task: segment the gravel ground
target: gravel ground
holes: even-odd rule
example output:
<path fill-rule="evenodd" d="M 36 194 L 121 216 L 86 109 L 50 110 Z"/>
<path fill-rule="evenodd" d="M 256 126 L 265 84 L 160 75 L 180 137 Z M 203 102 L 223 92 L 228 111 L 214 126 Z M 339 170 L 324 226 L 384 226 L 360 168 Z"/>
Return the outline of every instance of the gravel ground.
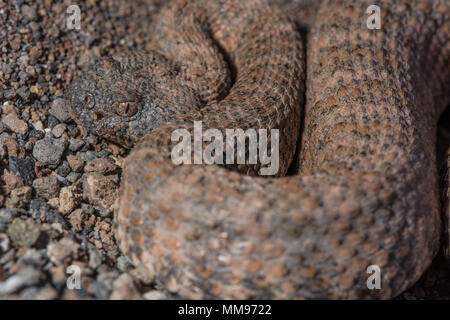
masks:
<path fill-rule="evenodd" d="M 67 85 L 99 57 L 121 51 L 143 49 L 151 32 L 150 23 L 163 0 L 134 0 L 78 1 L 81 12 L 81 30 L 69 30 L 66 25 L 66 9 L 74 2 L 45 0 L 27 1 L 0 0 L 0 266 L 0 299 L 154 299 L 177 298 L 159 290 L 154 284 L 152 277 L 133 267 L 120 250 L 114 238 L 113 210 L 126 149 L 93 136 L 83 137 L 70 116 L 62 97 Z M 398 299 L 450 299 L 450 271 L 441 253 L 417 285 L 401 295 Z M 443 118 L 439 133 L 439 149 L 442 154 L 450 145 L 450 112 Z M 67 289 L 66 282 L 71 275 L 65 271 L 71 265 L 82 267 L 81 290 Z M 287 6 L 290 12 L 301 6 L 295 1 Z M 303 12 L 303 18 L 312 17 Z M 283 3 L 287 0 L 274 0 Z M 438 165 L 443 161 L 441 156 Z"/>

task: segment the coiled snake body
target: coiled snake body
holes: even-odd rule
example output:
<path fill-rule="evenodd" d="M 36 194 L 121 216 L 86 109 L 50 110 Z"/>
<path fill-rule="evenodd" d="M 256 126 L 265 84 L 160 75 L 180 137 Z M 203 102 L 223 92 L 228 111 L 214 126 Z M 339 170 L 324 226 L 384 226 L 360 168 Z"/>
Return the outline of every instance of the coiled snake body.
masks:
<path fill-rule="evenodd" d="M 430 263 L 439 246 L 440 222 L 435 147 L 437 119 L 449 101 L 449 1 L 383 1 L 381 11 L 382 29 L 369 30 L 366 25 L 368 1 L 323 1 L 308 37 L 306 60 L 298 31 L 288 18 L 262 0 L 241 1 L 235 0 L 174 0 L 160 12 L 154 30 L 153 51 L 106 58 L 70 86 L 67 98 L 77 122 L 91 132 L 133 148 L 124 170 L 118 209 L 115 216 L 119 243 L 135 264 L 144 265 L 161 287 L 189 298 L 385 298 L 395 296 L 415 282 Z M 214 165 L 175 165 L 171 160 L 171 135 L 174 130 L 184 128 L 191 131 L 195 119 L 202 120 L 204 128 L 263 128 L 280 130 L 280 176 L 285 175 L 294 158 L 294 152 L 299 146 L 298 175 L 266 178 L 256 177 L 260 165 L 240 165 L 230 169 Z M 368 290 L 366 269 L 373 264 L 380 267 L 382 289 Z M 300 130 L 302 114 L 305 122 L 300 136 Z"/>

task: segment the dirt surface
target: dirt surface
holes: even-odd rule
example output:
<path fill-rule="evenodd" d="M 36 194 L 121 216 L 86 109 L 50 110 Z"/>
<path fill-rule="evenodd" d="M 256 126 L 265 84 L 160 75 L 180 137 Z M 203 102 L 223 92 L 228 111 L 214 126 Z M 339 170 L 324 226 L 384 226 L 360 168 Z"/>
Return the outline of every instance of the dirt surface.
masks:
<path fill-rule="evenodd" d="M 99 57 L 129 50 L 146 49 L 146 43 L 151 33 L 151 18 L 164 0 L 119 1 L 113 0 L 80 2 L 81 16 L 81 29 L 67 29 L 67 8 L 73 3 L 47 0 L 27 1 L 0 1 L 0 268 L 0 299 L 155 299 L 176 298 L 158 289 L 150 276 L 133 267 L 117 246 L 114 234 L 113 210 L 126 149 L 93 136 L 82 137 L 80 130 L 72 120 L 62 99 L 64 91 L 68 84 Z M 419 282 L 397 299 L 450 299 L 450 270 L 441 252 Z M 438 167 L 442 167 L 450 142 L 450 111 L 442 119 L 438 134 Z M 66 284 L 68 277 L 67 268 L 72 265 L 81 267 L 81 290 L 69 289 Z M 303 6 L 301 2 L 280 1 L 291 14 Z M 298 20 L 311 19 L 311 14 L 302 11 Z"/>

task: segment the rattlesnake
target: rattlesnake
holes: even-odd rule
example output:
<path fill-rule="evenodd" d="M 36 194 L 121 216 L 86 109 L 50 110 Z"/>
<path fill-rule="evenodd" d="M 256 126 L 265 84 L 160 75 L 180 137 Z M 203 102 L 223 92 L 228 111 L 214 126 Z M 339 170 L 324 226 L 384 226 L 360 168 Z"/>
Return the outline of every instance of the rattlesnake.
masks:
<path fill-rule="evenodd" d="M 366 25 L 366 10 L 372 1 L 331 0 L 322 2 L 308 37 L 307 57 L 295 25 L 276 8 L 261 0 L 173 0 L 159 13 L 154 29 L 153 52 L 124 54 L 104 59 L 70 86 L 66 97 L 76 121 L 88 131 L 133 148 L 126 160 L 116 216 L 118 242 L 135 264 L 143 266 L 154 275 L 158 286 L 187 298 L 383 298 L 397 295 L 417 280 L 430 263 L 438 248 L 440 232 L 439 197 L 435 156 L 436 122 L 449 100 L 449 67 L 450 6 L 448 1 L 384 1 L 381 5 L 382 28 L 371 30 Z M 184 128 L 191 131 L 195 119 L 202 119 L 204 128 L 263 128 L 280 130 L 280 176 L 287 174 L 298 147 L 298 174 L 284 177 L 256 178 L 260 165 L 240 165 L 230 168 L 214 165 L 175 165 L 171 160 L 171 135 L 174 130 Z M 381 289 L 369 289 L 367 268 L 372 265 L 380 267 Z"/>

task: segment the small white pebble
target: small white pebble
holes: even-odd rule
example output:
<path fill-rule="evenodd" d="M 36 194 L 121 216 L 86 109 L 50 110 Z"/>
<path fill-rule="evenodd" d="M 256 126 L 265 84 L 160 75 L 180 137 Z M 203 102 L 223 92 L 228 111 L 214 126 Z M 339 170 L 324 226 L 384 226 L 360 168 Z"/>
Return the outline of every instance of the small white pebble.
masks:
<path fill-rule="evenodd" d="M 53 229 L 57 231 L 58 233 L 62 234 L 63 232 L 63 227 L 61 223 L 52 223 L 51 225 Z"/>
<path fill-rule="evenodd" d="M 154 290 L 148 292 L 143 295 L 144 299 L 149 300 L 162 300 L 166 299 L 166 298 L 165 294 L 160 291 Z"/>

